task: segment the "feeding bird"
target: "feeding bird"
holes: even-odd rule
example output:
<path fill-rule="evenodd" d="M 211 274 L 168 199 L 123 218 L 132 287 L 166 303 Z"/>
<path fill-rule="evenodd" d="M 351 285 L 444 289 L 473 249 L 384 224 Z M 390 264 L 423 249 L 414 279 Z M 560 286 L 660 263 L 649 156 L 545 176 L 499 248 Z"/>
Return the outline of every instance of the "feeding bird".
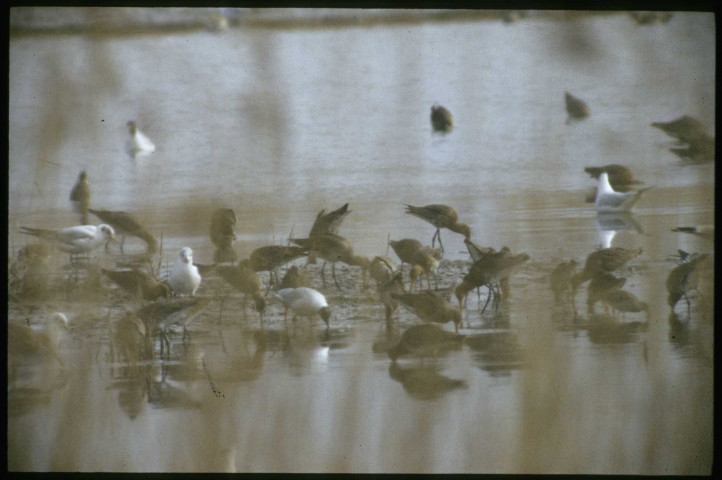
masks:
<path fill-rule="evenodd" d="M 391 298 L 397 300 L 406 308 L 422 320 L 427 322 L 442 323 L 453 322 L 456 330 L 457 334 L 461 320 L 461 311 L 453 307 L 443 296 L 436 292 L 430 291 L 424 291 L 419 293 L 408 293 L 404 294 L 390 293 Z"/>
<path fill-rule="evenodd" d="M 171 288 L 166 282 L 159 282 L 151 275 L 139 269 L 123 270 L 109 270 L 101 268 L 102 273 L 104 274 L 112 281 L 123 289 L 136 296 L 136 298 L 141 298 L 146 301 L 152 301 L 160 297 L 167 298 L 171 297 Z"/>
<path fill-rule="evenodd" d="M 236 266 L 217 266 L 215 271 L 227 282 L 237 290 L 244 294 L 244 312 L 245 310 L 246 297 L 250 295 L 253 299 L 255 304 L 256 310 L 259 314 L 262 322 L 266 304 L 266 300 L 262 292 L 263 283 L 258 275 L 249 265 L 248 259 L 242 261 Z"/>
<path fill-rule="evenodd" d="M 299 316 L 311 317 L 318 315 L 322 318 L 328 329 L 331 311 L 324 295 L 314 289 L 306 287 L 282 289 L 276 292 L 276 296 L 281 299 L 286 310 L 284 313 L 284 321 L 286 318 L 286 311 L 291 310 L 293 314 L 293 322 Z"/>
<path fill-rule="evenodd" d="M 440 228 L 446 228 L 454 232 L 462 234 L 468 239 L 471 235 L 471 228 L 467 225 L 458 221 L 459 217 L 457 212 L 451 207 L 447 205 L 437 204 L 432 204 L 420 207 L 404 204 L 406 207 L 406 212 L 419 218 L 431 224 L 436 227 L 436 231 L 432 239 L 432 248 L 434 247 L 436 238 L 438 238 L 442 251 L 443 247 L 440 236 Z"/>
<path fill-rule="evenodd" d="M 223 263 L 227 262 L 234 263 L 236 260 L 236 254 L 233 248 L 233 244 L 236 239 L 235 231 L 236 219 L 234 211 L 229 208 L 219 208 L 214 211 L 211 217 L 211 223 L 209 232 L 210 238 L 216 249 L 214 253 L 214 263 Z"/>
<path fill-rule="evenodd" d="M 126 235 L 138 237 L 146 243 L 146 251 L 151 254 L 157 252 L 158 245 L 156 240 L 140 222 L 127 212 L 121 211 L 99 210 L 89 209 L 89 212 L 93 214 L 103 221 L 112 226 L 118 234 L 122 237 L 120 243 L 120 249 L 122 253 Z"/>

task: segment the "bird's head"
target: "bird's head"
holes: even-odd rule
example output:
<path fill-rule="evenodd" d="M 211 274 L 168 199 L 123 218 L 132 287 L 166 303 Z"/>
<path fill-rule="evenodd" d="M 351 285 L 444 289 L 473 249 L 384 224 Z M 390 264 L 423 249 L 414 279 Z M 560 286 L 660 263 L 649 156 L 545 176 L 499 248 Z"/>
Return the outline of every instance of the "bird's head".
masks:
<path fill-rule="evenodd" d="M 191 248 L 187 247 L 183 247 L 179 253 L 179 257 L 181 261 L 187 264 L 191 264 L 193 261 L 193 252 Z"/>

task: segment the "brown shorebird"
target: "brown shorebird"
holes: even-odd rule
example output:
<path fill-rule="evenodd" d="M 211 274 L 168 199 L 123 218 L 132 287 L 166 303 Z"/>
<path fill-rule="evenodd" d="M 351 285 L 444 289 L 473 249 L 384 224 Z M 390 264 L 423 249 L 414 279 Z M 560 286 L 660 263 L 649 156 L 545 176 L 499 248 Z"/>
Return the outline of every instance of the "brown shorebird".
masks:
<path fill-rule="evenodd" d="M 621 289 L 626 282 L 626 278 L 619 278 L 608 272 L 604 272 L 596 275 L 592 278 L 587 288 L 587 309 L 589 313 L 593 313 L 594 304 L 602 299 L 605 294 L 609 292 Z"/>
<path fill-rule="evenodd" d="M 326 233 L 338 234 L 339 228 L 346 216 L 351 212 L 348 208 L 348 202 L 337 209 L 329 213 L 325 213 L 325 209 L 322 209 L 318 214 L 309 234 L 309 237 Z"/>
<path fill-rule="evenodd" d="M 438 238 L 442 251 L 443 247 L 440 236 L 440 228 L 446 228 L 454 232 L 462 234 L 468 239 L 471 235 L 471 230 L 469 226 L 458 221 L 458 213 L 450 206 L 439 204 L 432 204 L 420 207 L 404 204 L 406 207 L 406 212 L 424 220 L 436 227 L 436 231 L 432 239 L 432 247 L 434 247 L 436 238 Z"/>
<path fill-rule="evenodd" d="M 686 293 L 697 288 L 699 280 L 699 265 L 708 258 L 708 254 L 692 255 L 688 260 L 674 268 L 670 273 L 666 281 L 666 287 L 669 293 L 668 298 L 668 304 L 673 311 L 678 301 L 683 297 L 685 298 L 688 310 L 688 316 L 690 313 L 690 300 Z"/>
<path fill-rule="evenodd" d="M 280 284 L 279 289 L 304 287 L 311 287 L 311 278 L 307 270 L 294 265 L 288 268 Z"/>
<path fill-rule="evenodd" d="M 249 261 L 245 259 L 235 266 L 217 266 L 215 271 L 227 282 L 238 291 L 244 294 L 244 300 L 243 305 L 245 314 L 246 301 L 249 294 L 253 299 L 258 313 L 262 322 L 266 304 L 266 299 L 262 292 L 263 283 L 258 275 L 249 265 Z"/>
<path fill-rule="evenodd" d="M 477 261 L 489 254 L 497 252 L 493 248 L 480 246 L 469 239 L 465 238 L 464 242 L 466 246 L 473 263 Z"/>
<path fill-rule="evenodd" d="M 620 313 L 624 314 L 628 312 L 631 313 L 635 313 L 644 311 L 648 313 L 648 306 L 645 302 L 641 302 L 635 295 L 627 291 L 617 289 L 615 290 L 608 291 L 600 296 L 599 300 L 611 307 L 615 311 L 615 315 Z"/>
<path fill-rule="evenodd" d="M 706 136 L 706 130 L 701 122 L 689 116 L 685 115 L 674 120 L 667 122 L 652 122 L 650 126 L 660 129 L 668 135 L 682 142 L 687 143 L 693 142 Z"/>
<path fill-rule="evenodd" d="M 398 271 L 396 264 L 389 256 L 376 256 L 370 261 L 369 272 L 371 277 L 375 282 L 378 288 L 382 284 L 391 280 Z"/>
<path fill-rule="evenodd" d="M 171 288 L 167 283 L 159 282 L 151 275 L 139 269 L 123 270 L 109 270 L 101 268 L 102 273 L 106 275 L 109 279 L 126 291 L 131 293 L 137 299 L 141 299 L 147 301 L 152 301 L 160 297 L 167 298 L 171 297 Z"/>
<path fill-rule="evenodd" d="M 568 117 L 567 124 L 571 123 L 571 120 L 581 120 L 586 118 L 590 116 L 590 110 L 588 106 L 585 102 L 580 99 L 573 96 L 567 92 L 565 92 L 565 102 L 566 110 Z"/>
<path fill-rule="evenodd" d="M 428 247 L 422 247 L 414 252 L 410 260 L 412 267 L 410 274 L 410 291 L 413 291 L 416 281 L 422 274 L 426 276 L 427 280 L 427 288 L 431 290 L 430 281 L 430 275 L 434 274 L 436 288 L 438 289 L 438 280 L 436 275 L 436 271 L 441 259 L 443 258 L 443 251 Z"/>
<path fill-rule="evenodd" d="M 123 253 L 123 246 L 126 235 L 138 237 L 146 243 L 146 251 L 151 254 L 157 251 L 158 246 L 155 238 L 129 213 L 122 211 L 99 210 L 89 209 L 89 212 L 93 214 L 100 219 L 110 225 L 122 236 L 120 244 L 121 253 Z"/>
<path fill-rule="evenodd" d="M 714 241 L 714 225 L 703 225 L 705 226 L 681 227 L 677 227 L 671 230 L 676 232 L 692 234 L 701 238 Z"/>
<path fill-rule="evenodd" d="M 430 291 L 426 291 L 418 293 L 410 293 L 404 294 L 390 293 L 391 298 L 397 300 L 406 308 L 417 315 L 422 321 L 437 323 L 442 323 L 453 322 L 455 326 L 455 330 L 458 334 L 459 325 L 461 321 L 461 311 L 453 307 L 443 296 L 436 292 Z"/>
<path fill-rule="evenodd" d="M 448 332 L 436 325 L 430 324 L 414 325 L 407 329 L 402 335 L 398 344 L 388 350 L 388 354 L 391 359 L 395 360 L 400 356 L 409 354 L 413 355 L 428 356 L 435 356 L 448 350 L 460 348 L 465 336 Z"/>
<path fill-rule="evenodd" d="M 435 131 L 447 132 L 454 128 L 454 122 L 453 117 L 450 111 L 444 107 L 436 103 L 431 108 L 430 118 L 432 126 Z"/>
<path fill-rule="evenodd" d="M 571 261 L 559 263 L 550 274 L 550 282 L 553 293 L 554 291 L 555 303 L 563 303 L 565 295 L 569 297 L 567 300 L 571 301 L 571 289 L 572 291 L 571 279 L 576 270 L 577 266 L 576 260 L 569 260 Z"/>
<path fill-rule="evenodd" d="M 460 285 L 456 286 L 455 293 L 461 309 L 468 293 L 475 288 L 486 286 L 489 291 L 487 301 L 482 310 L 483 314 L 492 294 L 496 300 L 498 294 L 495 289 L 500 288 L 502 299 L 510 295 L 508 280 L 512 273 L 530 258 L 528 254 L 524 253 L 512 255 L 510 249 L 505 246 L 498 252 L 487 255 L 474 263 Z M 499 304 L 495 301 L 495 306 Z"/>
<path fill-rule="evenodd" d="M 612 272 L 620 268 L 643 252 L 642 248 L 635 250 L 618 247 L 611 247 L 598 250 L 590 254 L 587 258 L 582 272 L 572 275 L 573 297 L 580 285 L 598 275 L 608 272 Z"/>
<path fill-rule="evenodd" d="M 236 239 L 235 231 L 236 219 L 234 211 L 229 208 L 219 208 L 214 211 L 211 217 L 211 222 L 209 232 L 210 238 L 216 249 L 214 253 L 214 263 L 234 263 L 237 257 L 232 245 Z"/>
<path fill-rule="evenodd" d="M 77 182 L 71 191 L 70 200 L 72 203 L 75 211 L 81 214 L 81 222 L 84 226 L 89 223 L 88 218 L 88 210 L 90 205 L 91 193 L 87 178 L 87 173 L 83 170 L 79 175 Z"/>
<path fill-rule="evenodd" d="M 61 365 L 65 365 L 57 350 L 62 337 L 63 333 L 69 331 L 68 321 L 66 316 L 61 313 L 55 313 L 40 326 L 32 326 L 13 323 L 8 323 L 7 338 L 8 353 L 9 357 L 17 355 L 44 355 L 51 354 Z"/>
<path fill-rule="evenodd" d="M 332 264 L 332 274 L 336 288 L 341 289 L 335 275 L 335 263 L 339 261 L 351 266 L 357 266 L 362 268 L 363 282 L 364 289 L 367 284 L 367 274 L 370 264 L 368 258 L 354 254 L 353 247 L 349 241 L 341 236 L 329 233 L 323 233 L 309 238 L 307 244 L 309 248 L 309 255 L 312 254 L 324 260 L 324 264 L 321 269 L 322 280 L 325 288 L 326 285 L 325 280 L 324 269 L 327 261 Z M 298 242 L 302 239 L 294 239 L 293 242 Z"/>
<path fill-rule="evenodd" d="M 183 341 L 190 336 L 187 331 L 186 327 L 193 320 L 212 302 L 213 297 L 206 297 L 194 296 L 192 297 L 186 297 L 174 298 L 164 302 L 160 302 L 150 303 L 139 309 L 135 314 L 144 321 L 147 336 L 158 334 L 160 335 L 160 351 L 162 356 L 164 351 L 164 343 L 168 348 L 168 354 L 170 354 L 170 346 L 167 334 L 172 325 L 183 326 Z"/>
<path fill-rule="evenodd" d="M 403 263 L 410 263 L 414 253 L 419 249 L 423 247 L 423 244 L 417 240 L 413 239 L 403 239 L 398 241 L 390 240 L 389 244 L 401 261 L 403 266 Z"/>
<path fill-rule="evenodd" d="M 388 326 L 390 324 L 392 316 L 399 306 L 399 302 L 391 297 L 391 293 L 399 294 L 403 294 L 407 293 L 404 287 L 401 272 L 396 272 L 393 277 L 386 281 L 378 284 L 377 289 L 381 303 L 385 306 L 385 317 Z"/>
<path fill-rule="evenodd" d="M 269 271 L 270 277 L 270 285 L 279 285 L 277 269 L 287 264 L 296 259 L 306 255 L 307 249 L 303 247 L 270 245 L 270 246 L 259 247 L 252 252 L 249 258 L 249 265 L 255 272 L 265 271 Z"/>

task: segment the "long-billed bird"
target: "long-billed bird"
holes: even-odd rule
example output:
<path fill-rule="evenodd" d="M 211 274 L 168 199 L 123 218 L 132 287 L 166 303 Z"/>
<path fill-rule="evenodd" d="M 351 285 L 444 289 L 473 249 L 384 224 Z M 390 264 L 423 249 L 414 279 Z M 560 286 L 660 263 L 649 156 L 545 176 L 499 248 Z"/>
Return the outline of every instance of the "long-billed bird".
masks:
<path fill-rule="evenodd" d="M 120 248 L 122 254 L 126 235 L 138 237 L 146 243 L 146 249 L 147 253 L 151 254 L 156 252 L 158 248 L 157 242 L 153 235 L 134 217 L 129 213 L 122 211 L 99 210 L 89 209 L 89 212 L 93 214 L 101 220 L 110 225 L 114 228 L 117 234 L 121 235 Z"/>
<path fill-rule="evenodd" d="M 453 322 L 456 330 L 457 334 L 461 320 L 461 311 L 452 306 L 443 296 L 436 292 L 430 291 L 424 291 L 417 293 L 408 293 L 404 294 L 390 293 L 391 298 L 399 301 L 403 306 L 425 322 L 442 323 Z"/>
<path fill-rule="evenodd" d="M 263 283 L 255 271 L 251 268 L 247 259 L 245 259 L 235 266 L 217 266 L 215 271 L 227 282 L 238 291 L 244 294 L 244 310 L 245 312 L 246 297 L 251 296 L 255 304 L 256 311 L 260 314 L 259 315 L 262 322 L 266 304 L 266 299 L 262 292 Z"/>
<path fill-rule="evenodd" d="M 436 238 L 438 238 L 441 249 L 443 250 L 443 245 L 440 236 L 440 228 L 446 228 L 454 232 L 462 234 L 466 238 L 470 238 L 471 234 L 471 228 L 466 224 L 460 223 L 458 214 L 455 209 L 447 205 L 439 204 L 432 204 L 420 207 L 404 204 L 406 207 L 406 213 L 413 215 L 433 225 L 436 229 L 434 236 L 432 238 L 432 248 L 434 247 Z"/>

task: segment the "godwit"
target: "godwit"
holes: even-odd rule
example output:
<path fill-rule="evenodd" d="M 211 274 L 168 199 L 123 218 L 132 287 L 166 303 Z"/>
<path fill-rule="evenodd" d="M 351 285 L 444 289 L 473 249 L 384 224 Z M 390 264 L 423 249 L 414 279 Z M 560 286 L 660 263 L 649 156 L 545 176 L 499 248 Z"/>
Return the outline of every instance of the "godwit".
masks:
<path fill-rule="evenodd" d="M 471 230 L 469 226 L 463 223 L 458 222 L 458 214 L 451 206 L 439 204 L 433 204 L 419 207 L 403 204 L 407 207 L 406 212 L 432 224 L 437 229 L 432 239 L 432 247 L 434 247 L 436 238 L 438 238 L 442 251 L 443 247 L 440 236 L 440 228 L 446 228 L 454 232 L 462 234 L 468 239 L 471 235 Z"/>
<path fill-rule="evenodd" d="M 700 263 L 708 258 L 708 254 L 692 255 L 688 260 L 674 268 L 670 273 L 666 281 L 666 287 L 669 293 L 668 298 L 668 304 L 673 311 L 680 298 L 684 297 L 686 301 L 688 310 L 688 316 L 690 313 L 690 301 L 687 295 L 688 292 L 697 288 L 699 280 L 698 270 Z"/>
<path fill-rule="evenodd" d="M 706 130 L 701 122 L 689 116 L 685 115 L 668 122 L 654 122 L 650 125 L 661 130 L 671 137 L 675 138 L 681 142 L 688 143 L 692 142 L 706 136 Z"/>
<path fill-rule="evenodd" d="M 425 291 L 418 293 L 410 293 L 404 294 L 390 293 L 391 298 L 396 299 L 409 310 L 414 313 L 422 320 L 428 322 L 441 323 L 454 322 L 455 330 L 458 334 L 459 325 L 461 321 L 461 311 L 455 308 L 442 296 L 439 293 L 431 291 Z"/>
<path fill-rule="evenodd" d="M 606 272 L 612 272 L 620 268 L 632 259 L 644 252 L 641 248 L 637 250 L 627 249 L 619 247 L 612 247 L 598 250 L 593 252 L 587 257 L 584 267 L 582 271 L 572 276 L 572 282 L 573 292 L 575 293 L 577 289 L 582 283 Z"/>
<path fill-rule="evenodd" d="M 72 203 L 75 211 L 81 214 L 81 223 L 85 225 L 89 224 L 88 217 L 88 209 L 90 204 L 91 194 L 90 188 L 87 179 L 87 174 L 85 171 L 81 171 L 77 181 L 70 194 L 70 200 Z"/>
<path fill-rule="evenodd" d="M 572 300 L 570 294 L 572 289 L 571 280 L 572 276 L 575 272 L 577 267 L 577 262 L 573 259 L 567 262 L 563 262 L 556 266 L 550 275 L 550 281 L 551 287 L 554 293 L 555 302 L 559 303 L 563 301 L 565 295 L 570 296 L 569 300 Z"/>
<path fill-rule="evenodd" d="M 147 230 L 140 222 L 127 212 L 121 211 L 97 210 L 89 209 L 89 212 L 93 214 L 103 221 L 110 225 L 122 236 L 120 244 L 120 249 L 123 254 L 123 247 L 126 235 L 138 237 L 144 241 L 147 245 L 146 249 L 148 253 L 155 253 L 158 247 L 156 239 Z"/>
<path fill-rule="evenodd" d="M 233 247 L 233 243 L 236 239 L 235 233 L 236 217 L 234 211 L 229 208 L 219 208 L 214 211 L 211 218 L 211 223 L 209 231 L 210 238 L 216 249 L 214 253 L 214 263 L 235 262 L 237 257 Z"/>
<path fill-rule="evenodd" d="M 341 236 L 329 233 L 323 233 L 309 238 L 310 246 L 309 254 L 312 254 L 323 259 L 324 263 L 321 270 L 323 285 L 326 286 L 324 273 L 325 263 L 332 262 L 332 274 L 336 288 L 341 289 L 335 275 L 335 263 L 339 261 L 352 266 L 358 266 L 362 268 L 363 282 L 364 288 L 367 283 L 367 274 L 370 264 L 368 258 L 354 254 L 353 247 L 349 241 Z M 299 240 L 292 240 L 296 242 Z"/>
<path fill-rule="evenodd" d="M 109 270 L 101 268 L 101 271 L 112 281 L 123 289 L 129 292 L 138 299 L 142 299 L 148 301 L 152 301 L 160 297 L 167 298 L 171 297 L 171 289 L 169 285 L 163 282 L 159 282 L 151 275 L 139 269 L 123 270 Z"/>
<path fill-rule="evenodd" d="M 172 325 L 183 326 L 183 341 L 189 336 L 186 327 L 195 318 L 212 302 L 213 298 L 209 297 L 183 297 L 171 299 L 165 302 L 157 302 L 148 304 L 137 311 L 136 315 L 144 321 L 146 328 L 147 335 L 158 333 L 160 334 L 161 346 L 160 351 L 163 356 L 164 344 L 168 347 L 168 354 L 170 354 L 170 346 L 167 334 L 169 329 Z"/>
<path fill-rule="evenodd" d="M 249 265 L 248 259 L 242 261 L 236 266 L 216 266 L 216 272 L 233 287 L 240 292 L 244 294 L 244 311 L 245 313 L 246 298 L 249 294 L 252 297 L 255 303 L 256 310 L 259 314 L 261 322 L 263 320 L 263 316 L 266 305 L 266 301 L 262 291 L 262 281 L 255 271 Z"/>
<path fill-rule="evenodd" d="M 252 252 L 249 258 L 249 264 L 252 269 L 257 272 L 264 271 L 269 271 L 270 277 L 270 281 L 269 285 L 279 285 L 277 269 L 296 259 L 306 255 L 307 248 L 288 246 L 271 245 L 269 246 L 259 247 Z"/>
<path fill-rule="evenodd" d="M 410 273 L 410 291 L 412 291 L 417 279 L 423 274 L 427 277 L 427 288 L 431 290 L 430 281 L 430 277 L 432 273 L 434 275 L 436 288 L 438 288 L 438 283 L 436 275 L 436 271 L 441 259 L 443 258 L 443 251 L 431 248 L 432 247 L 422 247 L 414 252 L 410 262 L 412 266 Z"/>

